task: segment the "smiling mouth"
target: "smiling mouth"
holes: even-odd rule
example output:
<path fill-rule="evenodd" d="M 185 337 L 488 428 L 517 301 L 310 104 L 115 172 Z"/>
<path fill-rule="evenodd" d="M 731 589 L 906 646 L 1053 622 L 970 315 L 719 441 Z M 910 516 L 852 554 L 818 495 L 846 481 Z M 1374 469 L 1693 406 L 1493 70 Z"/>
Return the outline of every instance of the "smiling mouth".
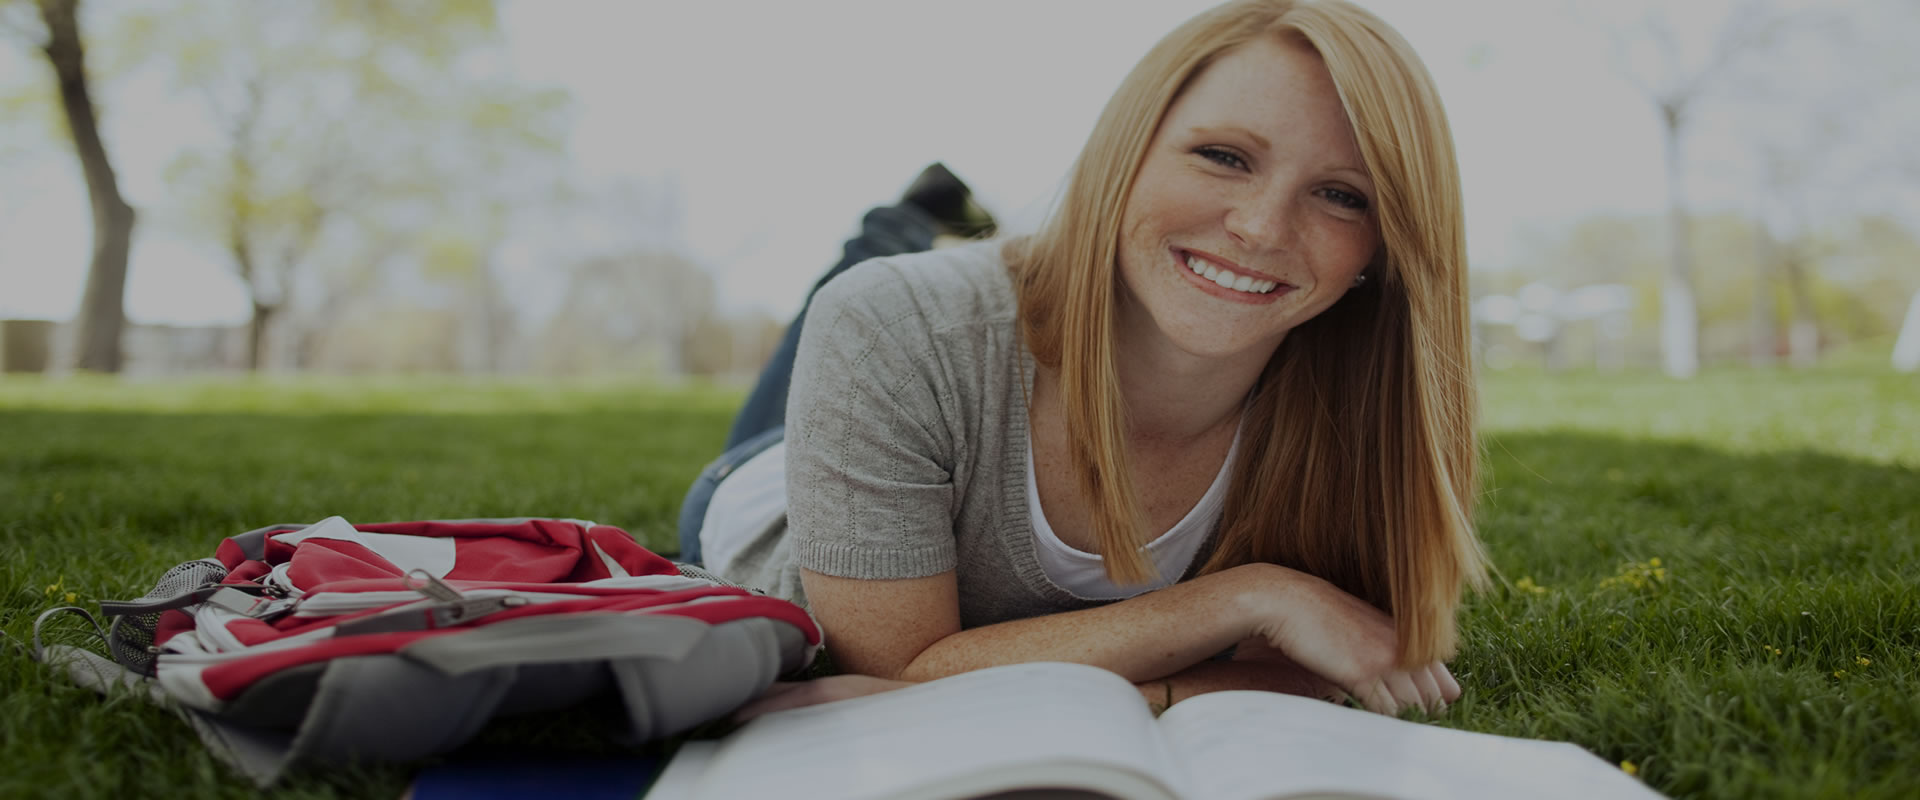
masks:
<path fill-rule="evenodd" d="M 1232 271 L 1192 252 L 1181 251 L 1177 254 L 1182 260 L 1188 270 L 1198 277 L 1226 290 L 1248 295 L 1263 296 L 1279 291 L 1292 290 L 1293 286 L 1283 282 L 1256 278 Z"/>

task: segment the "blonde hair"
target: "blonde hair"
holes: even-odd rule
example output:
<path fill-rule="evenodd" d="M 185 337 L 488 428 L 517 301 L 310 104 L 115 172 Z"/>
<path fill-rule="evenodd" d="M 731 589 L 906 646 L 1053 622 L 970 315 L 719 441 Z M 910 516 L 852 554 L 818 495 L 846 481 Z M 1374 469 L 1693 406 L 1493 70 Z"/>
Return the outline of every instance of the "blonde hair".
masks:
<path fill-rule="evenodd" d="M 1037 234 L 1007 243 L 1006 258 L 1016 282 L 1023 337 L 1039 363 L 1058 372 L 1073 466 L 1111 579 L 1139 583 L 1151 577 L 1144 522 L 1129 476 L 1124 400 L 1119 395 L 1113 340 L 1120 221 L 1141 162 L 1165 112 L 1196 76 L 1228 51 L 1273 36 L 1308 44 L 1331 72 L 1373 183 L 1382 244 L 1365 285 L 1289 333 L 1262 373 L 1243 423 L 1242 441 L 1215 549 L 1202 574 L 1252 562 L 1276 563 L 1318 576 L 1394 616 L 1401 664 L 1411 665 L 1449 658 L 1457 646 L 1456 612 L 1464 586 L 1485 584 L 1487 563 L 1470 521 L 1477 477 L 1476 396 L 1469 353 L 1463 209 L 1452 139 L 1436 89 L 1411 47 L 1379 18 L 1342 0 L 1238 0 L 1207 11 L 1168 34 L 1132 69 L 1105 108 L 1048 223 Z"/>

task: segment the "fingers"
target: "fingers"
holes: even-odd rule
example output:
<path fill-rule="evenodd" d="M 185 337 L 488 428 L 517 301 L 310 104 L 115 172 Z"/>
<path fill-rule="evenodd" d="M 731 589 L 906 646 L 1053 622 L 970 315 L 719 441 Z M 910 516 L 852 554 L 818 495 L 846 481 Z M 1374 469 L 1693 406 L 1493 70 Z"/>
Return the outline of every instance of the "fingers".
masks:
<path fill-rule="evenodd" d="M 1431 716 L 1445 711 L 1446 703 L 1440 688 L 1429 667 L 1421 667 L 1410 671 L 1409 675 L 1421 699 L 1420 706 Z"/>
<path fill-rule="evenodd" d="M 1399 709 L 1416 708 L 1425 708 L 1423 695 L 1407 671 L 1396 670 L 1386 675 L 1385 684 L 1391 691 Z"/>
<path fill-rule="evenodd" d="M 1434 663 L 1408 671 L 1396 670 L 1363 683 L 1351 696 L 1369 711 L 1396 717 L 1403 709 L 1419 707 L 1429 714 L 1443 714 L 1449 704 L 1461 695 L 1461 688 L 1442 663 Z"/>
<path fill-rule="evenodd" d="M 1444 664 L 1436 662 L 1429 666 L 1429 670 L 1433 675 L 1440 689 L 1442 698 L 1449 703 L 1456 701 L 1462 694 L 1462 688 Z"/>
<path fill-rule="evenodd" d="M 1359 691 L 1353 695 L 1367 710 L 1389 716 L 1397 716 L 1400 706 L 1384 679 L 1375 678 L 1359 687 Z"/>

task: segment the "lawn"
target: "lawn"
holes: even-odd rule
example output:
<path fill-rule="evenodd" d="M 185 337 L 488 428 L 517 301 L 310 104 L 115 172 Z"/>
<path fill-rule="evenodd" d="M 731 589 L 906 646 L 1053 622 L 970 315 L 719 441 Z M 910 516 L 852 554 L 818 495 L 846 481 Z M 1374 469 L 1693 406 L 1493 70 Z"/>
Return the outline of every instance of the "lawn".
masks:
<path fill-rule="evenodd" d="M 1495 588 L 1469 602 L 1463 651 L 1453 665 L 1468 693 L 1441 725 L 1577 742 L 1675 797 L 1909 797 L 1920 792 L 1920 436 L 1920 379 L 1863 368 L 1805 373 L 1728 371 L 1680 384 L 1649 375 L 1495 373 L 1485 379 L 1486 475 L 1478 520 L 1500 575 Z M 737 391 L 614 384 L 474 383 L 450 379 L 163 382 L 43 381 L 2 377 L 0 390 L 0 630 L 25 640 L 36 614 L 72 595 L 80 606 L 141 595 L 168 565 L 209 554 L 222 537 L 274 522 L 540 515 L 579 517 L 622 526 L 659 551 L 672 551 L 674 515 L 683 487 L 721 442 Z M 103 699 L 69 685 L 0 642 L 0 796 L 253 796 L 250 784 L 223 771 L 175 717 L 126 698 Z M 388 768 L 295 777 L 278 791 L 289 797 L 398 797 L 408 771 Z M 531 719 L 495 726 L 486 743 L 531 739 L 558 750 L 605 747 L 567 719 Z"/>

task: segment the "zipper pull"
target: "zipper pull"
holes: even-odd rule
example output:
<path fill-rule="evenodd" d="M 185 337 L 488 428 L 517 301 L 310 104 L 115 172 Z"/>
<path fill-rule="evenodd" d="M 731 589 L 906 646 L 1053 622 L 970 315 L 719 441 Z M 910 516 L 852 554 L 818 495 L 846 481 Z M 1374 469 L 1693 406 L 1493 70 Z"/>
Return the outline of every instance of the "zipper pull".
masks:
<path fill-rule="evenodd" d="M 433 608 L 429 612 L 435 628 L 450 627 L 501 611 L 526 605 L 529 601 L 524 597 L 509 595 L 501 597 L 486 597 L 472 599 Z"/>
<path fill-rule="evenodd" d="M 424 569 L 414 568 L 403 577 L 403 585 L 408 589 L 419 592 L 427 597 L 442 603 L 458 603 L 465 599 L 464 595 L 449 585 L 443 582 Z"/>

